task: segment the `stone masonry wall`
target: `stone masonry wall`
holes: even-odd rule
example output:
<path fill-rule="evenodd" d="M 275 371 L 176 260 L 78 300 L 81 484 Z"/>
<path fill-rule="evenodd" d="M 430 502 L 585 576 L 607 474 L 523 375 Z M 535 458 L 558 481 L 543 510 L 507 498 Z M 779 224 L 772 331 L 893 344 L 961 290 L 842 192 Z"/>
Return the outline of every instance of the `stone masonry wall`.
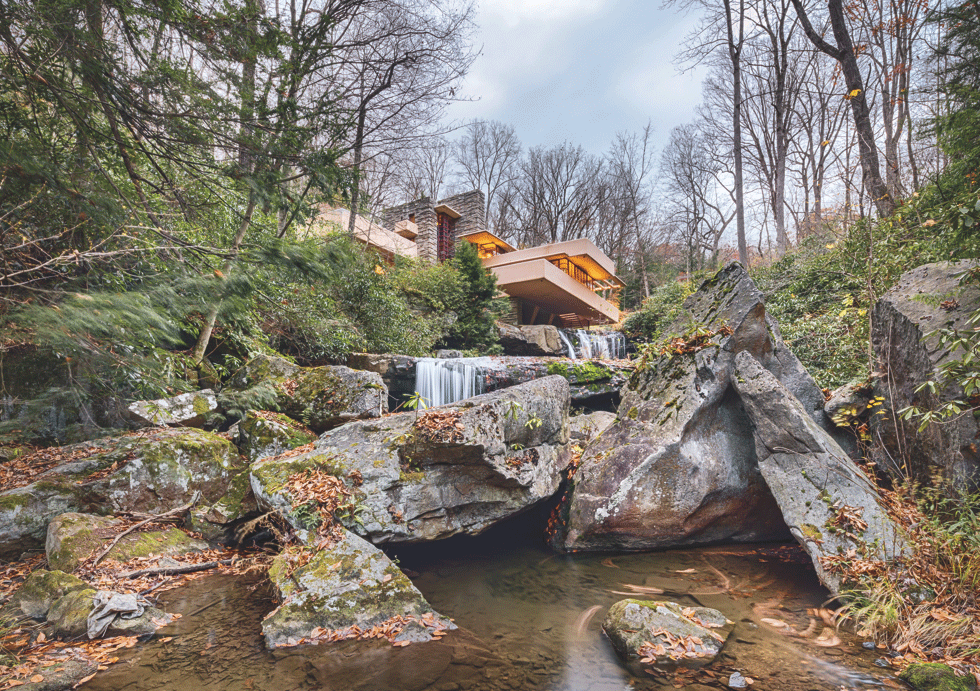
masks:
<path fill-rule="evenodd" d="M 462 234 L 486 229 L 484 214 L 485 206 L 485 196 L 481 190 L 472 190 L 467 192 L 452 196 L 433 203 L 428 197 L 423 197 L 418 200 L 387 209 L 383 215 L 384 226 L 393 229 L 396 222 L 408 219 L 414 214 L 418 230 L 416 241 L 420 258 L 432 263 L 436 262 L 438 258 L 437 221 L 435 207 L 444 204 L 461 214 L 454 225 L 457 238 Z"/>
<path fill-rule="evenodd" d="M 427 197 L 423 197 L 418 200 L 384 210 L 383 225 L 392 230 L 397 222 L 409 219 L 413 214 L 418 230 L 417 243 L 419 258 L 435 264 L 437 257 L 436 226 L 436 215 L 432 201 Z"/>

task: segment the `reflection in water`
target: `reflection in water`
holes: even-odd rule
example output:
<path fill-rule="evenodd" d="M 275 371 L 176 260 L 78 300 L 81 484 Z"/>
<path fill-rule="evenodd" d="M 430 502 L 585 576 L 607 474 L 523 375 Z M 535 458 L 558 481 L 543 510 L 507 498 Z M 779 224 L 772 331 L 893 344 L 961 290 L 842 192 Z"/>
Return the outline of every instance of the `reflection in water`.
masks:
<path fill-rule="evenodd" d="M 166 609 L 185 614 L 159 638 L 126 652 L 130 656 L 82 687 L 87 691 L 155 690 L 276 691 L 319 689 L 354 691 L 442 691 L 463 690 L 620 691 L 632 689 L 684 688 L 701 690 L 722 688 L 734 670 L 756 680 L 755 690 L 863 689 L 877 687 L 884 672 L 870 665 L 876 654 L 861 649 L 860 642 L 843 633 L 841 645 L 824 649 L 814 642 L 823 625 L 810 625 L 826 598 L 801 551 L 788 545 L 765 548 L 727 547 L 630 555 L 551 555 L 522 522 L 512 522 L 476 539 L 455 539 L 432 545 L 396 550 L 402 566 L 419 574 L 413 580 L 437 611 L 452 617 L 462 629 L 437 642 L 394 648 L 383 642 L 350 642 L 269 652 L 264 649 L 260 631 L 261 617 L 273 607 L 267 584 L 224 576 L 202 579 L 160 598 Z M 720 658 L 705 673 L 679 678 L 633 678 L 618 662 L 600 629 L 607 607 L 628 593 L 658 593 L 681 603 L 718 608 L 737 624 Z"/>

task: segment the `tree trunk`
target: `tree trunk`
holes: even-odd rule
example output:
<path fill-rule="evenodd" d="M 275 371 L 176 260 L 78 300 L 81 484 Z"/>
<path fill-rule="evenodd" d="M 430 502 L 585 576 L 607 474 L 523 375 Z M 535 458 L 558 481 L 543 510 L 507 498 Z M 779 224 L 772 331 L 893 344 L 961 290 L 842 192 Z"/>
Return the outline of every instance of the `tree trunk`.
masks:
<path fill-rule="evenodd" d="M 350 215 L 348 225 L 348 231 L 349 235 L 353 236 L 355 232 L 355 226 L 358 208 L 360 201 L 359 197 L 360 175 L 362 159 L 363 143 L 364 133 L 366 118 L 366 107 L 362 105 L 359 109 L 357 125 L 353 152 L 354 152 L 353 164 L 354 174 L 355 175 L 354 184 L 351 190 L 351 204 Z"/>
<path fill-rule="evenodd" d="M 737 240 L 740 263 L 748 269 L 749 264 L 745 228 L 743 184 L 742 138 L 741 125 L 742 93 L 740 60 L 744 34 L 744 0 L 740 2 L 738 25 L 738 36 L 736 41 L 730 0 L 724 0 L 727 24 L 729 56 L 732 64 L 733 88 L 733 133 L 734 175 Z"/>
<path fill-rule="evenodd" d="M 838 47 L 831 46 L 813 29 L 800 0 L 792 0 L 806 34 L 815 47 L 839 62 L 844 77 L 856 132 L 862 170 L 863 185 L 881 217 L 889 216 L 894 212 L 895 203 L 881 175 L 877 149 L 862 77 L 847 26 L 842 0 L 827 0 L 832 28 Z"/>

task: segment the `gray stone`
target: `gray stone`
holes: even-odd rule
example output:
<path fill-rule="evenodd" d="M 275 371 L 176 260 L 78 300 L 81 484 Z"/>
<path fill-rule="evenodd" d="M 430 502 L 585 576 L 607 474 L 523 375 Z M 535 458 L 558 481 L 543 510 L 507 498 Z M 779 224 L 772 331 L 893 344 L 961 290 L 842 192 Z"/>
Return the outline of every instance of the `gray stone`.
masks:
<path fill-rule="evenodd" d="M 977 442 L 980 420 L 972 415 L 962 415 L 918 432 L 918 420 L 901 420 L 896 412 L 910 406 L 934 410 L 951 400 L 964 398 L 962 390 L 954 385 L 935 394 L 917 390 L 924 382 L 937 379 L 938 368 L 952 357 L 961 357 L 962 351 L 952 356 L 940 346 L 938 336 L 925 338 L 926 334 L 940 329 L 965 330 L 970 316 L 980 305 L 980 290 L 974 285 L 964 289 L 959 286 L 959 275 L 977 266 L 977 262 L 962 261 L 924 265 L 908 272 L 877 302 L 872 311 L 871 340 L 881 378 L 875 386 L 875 395 L 885 398 L 884 413 L 872 416 L 872 435 L 881 445 L 873 451 L 873 461 L 899 478 L 909 477 L 926 482 L 937 469 L 958 488 L 970 490 L 980 485 L 980 447 Z"/>
<path fill-rule="evenodd" d="M 103 550 L 114 536 L 126 529 L 127 523 L 119 519 L 86 514 L 68 512 L 55 517 L 49 524 L 45 546 L 48 563 L 52 568 L 68 572 L 73 571 L 87 559 Z M 176 527 L 164 529 L 133 532 L 121 538 L 103 558 L 123 562 L 139 557 L 175 556 L 207 550 L 210 546 L 206 542 L 191 537 Z"/>
<path fill-rule="evenodd" d="M 869 417 L 869 405 L 873 396 L 871 387 L 859 382 L 851 382 L 835 389 L 824 405 L 824 409 L 831 421 L 838 427 L 845 427 L 861 422 Z"/>
<path fill-rule="evenodd" d="M 616 414 L 605 411 L 598 411 L 591 413 L 569 417 L 569 436 L 571 441 L 584 444 L 596 438 L 612 425 L 616 419 Z"/>
<path fill-rule="evenodd" d="M 616 422 L 584 450 L 571 498 L 566 500 L 568 519 L 564 541 L 565 549 L 588 550 L 628 549 L 641 550 L 726 541 L 747 542 L 783 539 L 789 536 L 779 510 L 760 473 L 749 421 L 731 383 L 735 354 L 746 350 L 761 360 L 801 401 L 811 416 L 829 427 L 820 390 L 781 340 L 775 323 L 766 317 L 761 293 L 739 264 L 729 264 L 684 302 L 685 313 L 667 332 L 682 334 L 693 325 L 717 333 L 712 342 L 694 353 L 661 355 L 633 375 L 624 389 Z"/>
<path fill-rule="evenodd" d="M 62 638 L 79 639 L 87 636 L 87 620 L 94 607 L 95 589 L 89 589 L 72 591 L 55 602 L 50 608 L 47 621 L 52 628 L 55 636 Z M 150 634 L 173 621 L 173 616 L 154 607 L 147 607 L 141 616 L 128 619 L 117 617 L 105 632 L 105 637 L 120 636 L 138 636 Z"/>
<path fill-rule="evenodd" d="M 538 356 L 565 355 L 567 351 L 556 327 L 548 325 L 535 325 L 515 326 L 498 321 L 497 325 L 502 347 L 507 355 Z"/>
<path fill-rule="evenodd" d="M 291 418 L 283 414 L 266 411 L 248 411 L 244 419 L 239 423 L 237 440 L 240 451 L 251 463 L 312 442 L 317 438 L 316 434 Z"/>
<path fill-rule="evenodd" d="M 39 569 L 31 573 L 11 597 L 10 602 L 14 610 L 19 612 L 25 616 L 38 620 L 44 620 L 53 602 L 74 591 L 88 589 L 88 585 L 80 579 L 63 571 Z"/>
<path fill-rule="evenodd" d="M 463 353 L 459 350 L 447 349 L 441 349 L 436 351 L 435 356 L 436 358 L 445 359 L 455 359 L 463 357 Z"/>
<path fill-rule="evenodd" d="M 287 481 L 290 476 L 315 467 L 324 468 L 346 481 L 355 492 L 358 506 L 356 520 L 345 520 L 348 528 L 374 542 L 414 542 L 444 538 L 460 533 L 476 534 L 500 520 L 521 511 L 555 493 L 571 456 L 567 445 L 568 385 L 562 377 L 552 376 L 431 410 L 385 416 L 382 420 L 354 422 L 321 436 L 310 452 L 265 460 L 252 465 L 252 486 L 261 508 L 281 510 L 299 528 L 304 528 L 303 518 L 295 513 Z"/>
<path fill-rule="evenodd" d="M 277 402 L 279 410 L 292 418 L 305 424 L 317 434 L 357 419 L 377 418 L 387 412 L 388 390 L 378 372 L 354 370 L 343 366 L 330 366 L 307 368 L 296 366 L 283 359 L 263 355 L 252 359 L 246 367 L 246 384 L 253 385 L 262 382 L 272 383 L 277 391 Z"/>
<path fill-rule="evenodd" d="M 200 391 L 182 394 L 173 397 L 148 401 L 137 401 L 128 406 L 129 414 L 135 421 L 150 425 L 202 427 L 209 416 L 214 414 L 220 409 L 213 390 L 205 389 Z"/>
<path fill-rule="evenodd" d="M 349 532 L 345 531 L 337 544 L 311 553 L 308 547 L 291 547 L 275 558 L 269 572 L 270 578 L 282 602 L 261 624 L 268 648 L 294 644 L 314 634 L 315 630 L 341 631 L 356 626 L 364 630 L 398 617 L 410 618 L 423 625 L 405 634 L 414 642 L 432 640 L 431 632 L 435 626 L 424 626 L 426 620 L 441 628 L 456 629 L 452 622 L 435 613 L 418 590 L 380 550 Z"/>
<path fill-rule="evenodd" d="M 835 595 L 841 591 L 840 575 L 825 564 L 822 558 L 838 556 L 890 560 L 906 552 L 905 538 L 880 504 L 875 487 L 839 446 L 807 413 L 797 399 L 747 351 L 736 356 L 735 385 L 753 425 L 759 467 L 793 535 L 809 554 L 820 581 Z"/>
<path fill-rule="evenodd" d="M 670 665 L 701 666 L 709 663 L 717 657 L 734 626 L 720 611 L 702 607 L 685 607 L 673 602 L 626 599 L 618 602 L 611 606 L 602 626 L 618 655 L 627 663 L 634 663 L 640 658 L 639 651 L 655 658 L 653 665 Z M 691 647 L 674 644 L 660 631 L 665 631 L 684 643 L 691 642 Z M 649 643 L 651 647 L 641 651 L 641 647 Z"/>
<path fill-rule="evenodd" d="M 125 511 L 155 513 L 178 507 L 188 502 L 196 491 L 200 491 L 204 502 L 216 501 L 225 495 L 236 472 L 241 470 L 239 455 L 229 441 L 217 435 L 193 428 L 157 428 L 120 437 L 112 437 L 63 448 L 58 452 L 65 457 L 78 459 L 40 473 L 31 484 L 0 493 L 0 556 L 13 556 L 42 544 L 46 538 L 48 523 L 55 516 L 69 511 L 101 514 Z"/>

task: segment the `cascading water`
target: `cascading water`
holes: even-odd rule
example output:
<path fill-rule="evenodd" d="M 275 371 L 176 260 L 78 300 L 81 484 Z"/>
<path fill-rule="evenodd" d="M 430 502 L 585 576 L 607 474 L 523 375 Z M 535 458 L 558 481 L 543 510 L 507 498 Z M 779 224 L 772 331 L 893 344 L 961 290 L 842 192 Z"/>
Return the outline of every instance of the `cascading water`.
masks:
<path fill-rule="evenodd" d="M 573 360 L 576 360 L 577 358 L 575 349 L 572 343 L 567 334 L 563 330 L 559 329 L 558 331 L 560 336 L 566 347 L 568 352 L 568 357 Z"/>
<path fill-rule="evenodd" d="M 419 358 L 416 362 L 416 373 L 415 390 L 420 396 L 427 408 L 444 405 L 484 393 L 484 368 L 471 361 L 455 359 Z"/>
<path fill-rule="evenodd" d="M 622 333 L 613 331 L 597 333 L 579 329 L 574 332 L 578 345 L 578 349 L 583 359 L 591 359 L 595 358 L 606 359 L 624 359 L 626 355 L 626 339 Z M 565 339 L 564 332 L 560 332 Z M 578 359 L 571 355 L 572 359 Z"/>

